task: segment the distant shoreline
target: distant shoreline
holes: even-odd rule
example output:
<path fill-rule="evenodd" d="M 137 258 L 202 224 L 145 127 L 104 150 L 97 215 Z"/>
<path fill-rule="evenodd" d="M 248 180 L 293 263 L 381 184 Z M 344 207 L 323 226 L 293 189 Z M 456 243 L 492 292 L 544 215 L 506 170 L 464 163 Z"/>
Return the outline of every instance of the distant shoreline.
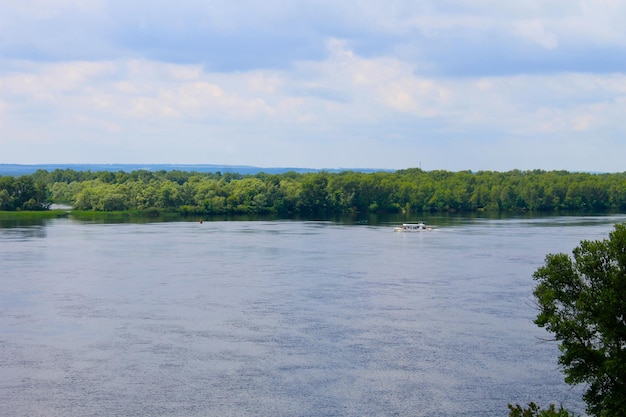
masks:
<path fill-rule="evenodd" d="M 253 175 L 262 172 L 269 174 L 282 174 L 288 172 L 304 173 L 325 171 L 328 172 L 339 172 L 350 171 L 366 173 L 373 172 L 392 172 L 396 170 L 388 169 L 362 168 L 324 168 L 320 169 L 310 168 L 282 167 L 262 167 L 242 165 L 191 164 L 4 164 L 0 163 L 0 175 L 7 176 L 14 176 L 29 175 L 41 169 L 49 172 L 59 169 L 63 170 L 68 169 L 79 171 L 87 171 L 98 172 L 102 171 L 115 172 L 121 171 L 130 172 L 139 170 L 154 171 L 172 171 L 176 170 L 188 172 L 213 173 L 217 172 L 226 173 L 235 173 L 245 175 Z"/>

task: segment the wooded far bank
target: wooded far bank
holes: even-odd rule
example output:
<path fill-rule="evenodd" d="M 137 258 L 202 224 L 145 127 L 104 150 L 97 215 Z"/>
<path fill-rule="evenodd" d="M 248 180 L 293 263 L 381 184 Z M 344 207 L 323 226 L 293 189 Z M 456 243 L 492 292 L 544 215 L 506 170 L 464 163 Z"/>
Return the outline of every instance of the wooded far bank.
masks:
<path fill-rule="evenodd" d="M 350 171 L 335 173 L 323 172 L 242 175 L 234 173 L 203 173 L 174 170 L 118 172 L 100 171 L 96 172 L 59 169 L 53 171 L 39 170 L 32 174 L 19 176 L 0 176 L 0 210 L 45 210 L 53 203 L 66 203 L 79 210 L 109 211 L 130 210 L 155 210 L 172 211 L 184 214 L 244 214 L 321 215 L 363 213 L 430 212 L 494 212 L 580 210 L 626 210 L 626 173 L 597 174 L 539 170 L 498 172 L 488 171 L 471 172 L 427 171 L 415 168 L 390 172 L 365 173 Z"/>

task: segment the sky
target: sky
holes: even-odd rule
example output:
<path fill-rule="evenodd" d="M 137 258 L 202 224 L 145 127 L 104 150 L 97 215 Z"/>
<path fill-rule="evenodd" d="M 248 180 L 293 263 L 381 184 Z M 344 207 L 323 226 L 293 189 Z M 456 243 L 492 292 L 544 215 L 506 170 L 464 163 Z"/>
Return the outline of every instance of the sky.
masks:
<path fill-rule="evenodd" d="M 605 172 L 626 172 L 626 2 L 622 0 L 339 0 L 176 0 L 3 0 L 0 5 L 0 163 L 32 164 L 55 163 L 141 163 L 252 165 L 257 167 L 350 168 L 499 171 L 536 169 Z"/>

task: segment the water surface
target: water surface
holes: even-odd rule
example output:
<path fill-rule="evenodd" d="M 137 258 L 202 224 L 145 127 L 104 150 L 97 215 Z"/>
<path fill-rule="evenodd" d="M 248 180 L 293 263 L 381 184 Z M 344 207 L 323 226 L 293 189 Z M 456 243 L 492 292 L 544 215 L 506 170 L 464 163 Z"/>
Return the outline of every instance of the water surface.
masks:
<path fill-rule="evenodd" d="M 507 403 L 558 403 L 582 414 L 580 391 L 564 384 L 557 365 L 558 347 L 540 340 L 548 335 L 533 324 L 532 275 L 548 253 L 569 252 L 583 239 L 604 239 L 623 216 L 504 219 L 458 219 L 431 233 L 394 233 L 390 224 L 374 226 L 302 221 L 184 222 L 137 224 L 93 224 L 58 218 L 38 225 L 0 228 L 0 415 L 7 416 L 213 416 L 508 416 Z"/>

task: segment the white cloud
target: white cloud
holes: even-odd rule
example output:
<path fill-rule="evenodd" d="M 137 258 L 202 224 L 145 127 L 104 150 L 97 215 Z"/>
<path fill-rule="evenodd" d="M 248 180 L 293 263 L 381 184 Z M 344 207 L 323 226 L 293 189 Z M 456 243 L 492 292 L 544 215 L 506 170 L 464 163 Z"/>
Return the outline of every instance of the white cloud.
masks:
<path fill-rule="evenodd" d="M 3 127 L 4 113 L 7 106 L 3 101 L 0 101 L 0 129 Z M 2 143 L 2 137 L 0 134 L 0 143 Z"/>
<path fill-rule="evenodd" d="M 18 20 L 27 21 L 32 20 L 39 21 L 46 20 L 65 15 L 68 13 L 80 13 L 93 14 L 102 12 L 106 2 L 102 0 L 23 0 L 18 2 L 7 2 L 3 7 L 4 22 L 11 20 Z"/>
<path fill-rule="evenodd" d="M 532 20 L 530 21 L 525 21 L 517 22 L 514 30 L 516 34 L 522 38 L 535 42 L 548 49 L 552 49 L 558 46 L 558 40 L 555 34 L 546 30 L 543 24 L 538 20 Z"/>

